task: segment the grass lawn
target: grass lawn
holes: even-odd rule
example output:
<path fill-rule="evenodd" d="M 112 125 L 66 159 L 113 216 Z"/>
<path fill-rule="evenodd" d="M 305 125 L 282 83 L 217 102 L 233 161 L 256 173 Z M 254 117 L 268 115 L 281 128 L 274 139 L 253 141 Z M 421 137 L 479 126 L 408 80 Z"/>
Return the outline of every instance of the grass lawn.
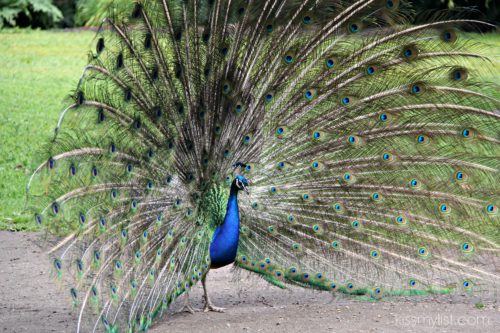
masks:
<path fill-rule="evenodd" d="M 27 216 L 23 211 L 25 200 L 25 189 L 28 177 L 41 161 L 37 156 L 43 143 L 50 139 L 57 121 L 58 115 L 64 105 L 64 98 L 75 88 L 82 70 L 86 63 L 88 52 L 93 45 L 94 32 L 54 32 L 24 30 L 26 31 L 0 31 L 0 199 L 0 229 L 23 229 L 35 227 L 31 216 Z"/>
<path fill-rule="evenodd" d="M 86 63 L 88 51 L 93 47 L 94 32 L 31 31 L 8 30 L 0 32 L 0 203 L 0 229 L 34 229 L 33 217 L 24 213 L 25 187 L 31 173 L 41 161 L 41 157 L 36 156 L 41 150 L 42 145 L 50 139 L 59 113 L 65 105 L 64 99 L 75 87 L 83 67 Z M 489 80 L 498 82 L 498 72 L 500 72 L 500 34 L 490 34 L 479 38 L 483 42 L 494 46 L 492 56 L 496 61 L 495 65 L 498 71 L 492 72 Z M 496 97 L 500 97 L 500 91 Z"/>

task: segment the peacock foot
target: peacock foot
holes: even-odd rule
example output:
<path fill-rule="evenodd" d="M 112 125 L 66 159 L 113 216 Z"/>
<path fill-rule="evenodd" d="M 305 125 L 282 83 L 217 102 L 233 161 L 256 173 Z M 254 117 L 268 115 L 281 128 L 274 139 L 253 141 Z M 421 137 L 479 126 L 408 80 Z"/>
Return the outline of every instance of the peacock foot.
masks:
<path fill-rule="evenodd" d="M 202 310 L 195 308 L 189 304 L 185 304 L 177 313 L 190 312 L 188 313 L 194 314 L 195 312 L 199 312 Z"/>
<path fill-rule="evenodd" d="M 226 309 L 221 307 L 217 307 L 210 303 L 206 303 L 206 304 L 203 311 L 206 313 L 207 312 L 211 311 L 215 312 L 224 313 Z"/>
<path fill-rule="evenodd" d="M 195 312 L 199 312 L 202 310 L 193 307 L 190 303 L 189 300 L 189 295 L 187 294 L 186 293 L 185 302 L 183 306 L 177 313 L 190 312 L 188 313 L 194 314 Z"/>

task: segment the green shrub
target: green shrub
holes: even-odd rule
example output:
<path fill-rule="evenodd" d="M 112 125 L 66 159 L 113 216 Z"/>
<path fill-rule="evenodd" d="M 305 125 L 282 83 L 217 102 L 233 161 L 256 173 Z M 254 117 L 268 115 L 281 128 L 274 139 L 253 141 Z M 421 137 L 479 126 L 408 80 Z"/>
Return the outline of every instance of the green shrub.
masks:
<path fill-rule="evenodd" d="M 64 17 L 61 12 L 57 7 L 53 5 L 51 0 L 0 0 L 0 28 L 6 26 L 15 27 L 13 26 L 39 28 L 48 28 L 52 27 Z"/>

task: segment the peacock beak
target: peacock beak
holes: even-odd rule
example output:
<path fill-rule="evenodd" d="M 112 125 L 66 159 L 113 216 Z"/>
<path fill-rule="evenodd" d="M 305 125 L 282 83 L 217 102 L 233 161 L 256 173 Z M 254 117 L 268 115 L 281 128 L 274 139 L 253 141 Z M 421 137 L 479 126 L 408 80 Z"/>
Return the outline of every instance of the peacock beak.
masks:
<path fill-rule="evenodd" d="M 247 186 L 243 185 L 243 187 L 242 185 L 243 189 L 247 195 L 249 195 L 249 191 Z"/>

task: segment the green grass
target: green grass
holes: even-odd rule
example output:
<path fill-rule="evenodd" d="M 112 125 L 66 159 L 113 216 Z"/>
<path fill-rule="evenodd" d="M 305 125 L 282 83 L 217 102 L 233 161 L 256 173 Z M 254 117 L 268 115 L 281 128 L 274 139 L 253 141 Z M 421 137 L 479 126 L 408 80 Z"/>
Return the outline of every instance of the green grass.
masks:
<path fill-rule="evenodd" d="M 0 204 L 0 229 L 34 229 L 33 217 L 24 212 L 26 183 L 31 173 L 41 161 L 39 155 L 42 145 L 50 139 L 59 113 L 65 105 L 64 98 L 75 88 L 83 67 L 86 63 L 88 51 L 93 47 L 94 32 L 70 32 L 15 30 L 0 31 Z M 492 46 L 492 53 L 497 71 L 492 71 L 488 80 L 497 82 L 500 69 L 500 34 L 490 34 L 482 37 L 472 36 Z M 500 92 L 496 95 L 500 98 Z"/>
<path fill-rule="evenodd" d="M 87 61 L 87 54 L 91 47 L 95 32 L 21 31 L 0 31 L 0 199 L 0 229 L 29 229 L 35 227 L 31 217 L 23 213 L 25 201 L 25 190 L 28 177 L 40 162 L 39 153 L 42 144 L 51 138 L 59 113 L 64 105 L 64 98 L 75 88 L 83 68 Z"/>

